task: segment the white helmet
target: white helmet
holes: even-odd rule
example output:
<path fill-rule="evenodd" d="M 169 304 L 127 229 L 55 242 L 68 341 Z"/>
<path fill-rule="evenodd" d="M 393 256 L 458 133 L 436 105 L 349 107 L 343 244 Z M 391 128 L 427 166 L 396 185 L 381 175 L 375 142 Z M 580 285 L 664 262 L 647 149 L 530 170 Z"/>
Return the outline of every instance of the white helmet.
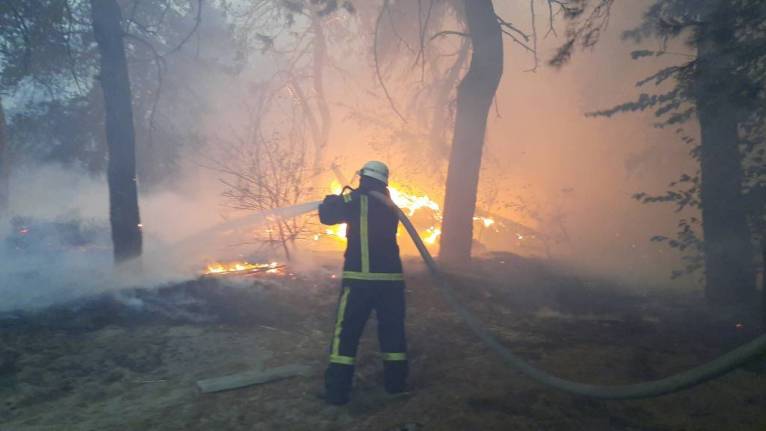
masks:
<path fill-rule="evenodd" d="M 388 181 L 389 171 L 388 167 L 383 163 L 379 161 L 367 161 L 359 172 L 359 176 L 365 176 L 376 179 L 388 185 Z"/>

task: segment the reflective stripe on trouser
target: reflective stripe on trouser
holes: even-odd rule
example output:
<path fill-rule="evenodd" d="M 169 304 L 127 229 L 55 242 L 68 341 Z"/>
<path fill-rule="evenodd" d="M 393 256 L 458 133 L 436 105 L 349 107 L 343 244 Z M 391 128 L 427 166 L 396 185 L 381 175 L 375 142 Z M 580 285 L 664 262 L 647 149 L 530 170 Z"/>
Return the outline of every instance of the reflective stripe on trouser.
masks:
<path fill-rule="evenodd" d="M 348 300 L 351 290 L 349 287 L 344 287 L 339 301 L 335 325 L 331 347 L 330 362 L 347 365 L 353 365 L 355 360 L 354 355 L 349 356 L 340 354 L 340 337 L 343 330 L 346 312 L 348 304 Z"/>
<path fill-rule="evenodd" d="M 384 361 L 406 361 L 407 359 L 406 353 L 402 352 L 385 352 L 381 354 Z"/>
<path fill-rule="evenodd" d="M 394 373 L 387 371 L 390 367 L 386 366 L 386 387 L 402 387 L 406 378 L 406 343 L 404 325 L 405 310 L 404 293 L 404 282 L 392 281 L 390 287 L 381 288 L 378 284 L 367 286 L 344 287 L 340 297 L 330 355 L 330 365 L 326 374 L 326 387 L 328 391 L 337 391 L 342 398 L 350 389 L 351 379 L 359 342 L 369 315 L 375 309 L 378 322 L 378 339 L 385 364 L 396 364 Z"/>
<path fill-rule="evenodd" d="M 403 273 L 375 273 L 367 272 L 343 271 L 343 278 L 346 279 L 356 280 L 377 281 L 404 281 Z"/>

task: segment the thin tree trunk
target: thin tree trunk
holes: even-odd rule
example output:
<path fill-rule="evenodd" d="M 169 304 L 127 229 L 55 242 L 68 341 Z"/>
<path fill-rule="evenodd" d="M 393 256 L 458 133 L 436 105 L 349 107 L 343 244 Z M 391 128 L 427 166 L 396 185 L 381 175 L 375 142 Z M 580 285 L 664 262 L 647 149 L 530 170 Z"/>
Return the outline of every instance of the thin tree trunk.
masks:
<path fill-rule="evenodd" d="M 0 96 L 0 217 L 8 210 L 10 186 L 9 188 L 10 177 L 10 169 L 11 165 L 10 160 L 10 147 L 6 131 L 6 123 L 2 99 Z"/>
<path fill-rule="evenodd" d="M 278 221 L 277 224 L 280 241 L 285 255 L 286 261 L 291 262 L 291 256 L 288 245 L 288 239 L 286 235 L 282 223 L 284 221 Z"/>
<path fill-rule="evenodd" d="M 715 31 L 698 41 L 698 60 L 695 81 L 695 93 L 698 119 L 700 124 L 701 193 L 702 221 L 704 239 L 706 298 L 711 304 L 728 304 L 752 301 L 755 293 L 756 276 L 753 262 L 754 254 L 742 191 L 743 176 L 741 155 L 738 148 L 738 123 L 741 114 L 736 103 L 732 101 L 733 61 L 724 49 L 726 42 L 718 39 L 727 36 L 721 31 Z"/>
<path fill-rule="evenodd" d="M 120 263 L 140 256 L 142 249 L 142 236 L 140 222 L 137 191 L 135 141 L 131 92 L 121 24 L 121 10 L 116 0 L 91 0 L 93 30 L 100 54 L 100 80 L 105 102 L 105 120 L 107 144 L 109 154 L 108 167 L 108 181 L 110 200 L 110 215 L 115 263 Z"/>
<path fill-rule="evenodd" d="M 458 88 L 455 128 L 448 170 L 444 210 L 443 233 L 440 243 L 440 259 L 445 262 L 458 264 L 470 262 L 473 222 L 479 177 L 488 113 L 501 78 L 503 69 L 503 47 L 502 34 L 491 0 L 465 0 L 464 4 L 467 25 L 472 44 L 472 54 L 470 67 Z"/>

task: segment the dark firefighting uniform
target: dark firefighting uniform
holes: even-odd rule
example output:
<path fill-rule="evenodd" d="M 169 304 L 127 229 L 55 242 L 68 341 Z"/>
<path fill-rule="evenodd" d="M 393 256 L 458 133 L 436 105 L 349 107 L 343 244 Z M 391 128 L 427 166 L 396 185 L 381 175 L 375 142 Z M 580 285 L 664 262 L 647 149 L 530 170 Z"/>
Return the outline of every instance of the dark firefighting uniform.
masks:
<path fill-rule="evenodd" d="M 328 401 L 338 404 L 348 403 L 359 340 L 371 311 L 375 310 L 378 323 L 378 336 L 383 359 L 385 387 L 388 392 L 396 393 L 404 390 L 408 370 L 404 324 L 405 312 L 404 285 L 401 260 L 396 239 L 398 219 L 394 210 L 366 193 L 373 190 L 388 196 L 388 190 L 382 182 L 363 176 L 360 189 L 347 194 L 327 196 L 319 208 L 320 221 L 324 224 L 346 223 L 347 245 L 343 270 L 342 287 L 331 346 L 329 365 L 325 374 L 325 385 Z"/>

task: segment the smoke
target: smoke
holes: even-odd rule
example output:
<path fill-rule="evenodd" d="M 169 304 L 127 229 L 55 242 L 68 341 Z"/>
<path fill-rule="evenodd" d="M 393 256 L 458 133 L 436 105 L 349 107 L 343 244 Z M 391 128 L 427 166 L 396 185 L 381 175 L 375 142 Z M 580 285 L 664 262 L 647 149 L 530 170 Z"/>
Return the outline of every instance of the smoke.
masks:
<path fill-rule="evenodd" d="M 671 57 L 643 59 L 641 63 L 630 60 L 631 47 L 621 40 L 621 32 L 636 25 L 649 1 L 621 2 L 595 50 L 576 54 L 571 64 L 556 72 L 543 64 L 561 42 L 552 35 L 539 41 L 539 68 L 533 73 L 528 71 L 534 58 L 507 39 L 505 71 L 489 123 L 479 190 L 479 209 L 548 236 L 548 247 L 532 246 L 526 231 L 514 230 L 504 237 L 488 231 L 479 240 L 489 249 L 554 258 L 580 271 L 585 270 L 637 284 L 668 285 L 671 270 L 681 265 L 678 253 L 648 239 L 655 235 L 672 235 L 680 215 L 667 205 L 643 205 L 630 198 L 636 192 L 661 193 L 682 171 L 693 173 L 694 163 L 672 130 L 656 129 L 651 113 L 628 114 L 610 119 L 588 119 L 584 113 L 632 100 L 639 93 L 633 83 L 675 60 Z M 108 223 L 108 196 L 105 179 L 67 167 L 16 168 L 12 180 L 11 213 L 0 220 L 0 310 L 45 305 L 81 295 L 113 290 L 129 286 L 151 286 L 195 277 L 204 261 L 242 257 L 252 253 L 252 244 L 236 244 L 243 223 L 253 227 L 266 219 L 222 207 L 219 174 L 197 167 L 186 153 L 179 174 L 168 187 L 139 196 L 146 250 L 141 270 L 113 273 Z M 332 179 L 331 160 L 347 176 L 368 159 L 382 159 L 392 166 L 392 180 L 438 201 L 442 200 L 447 153 L 424 161 L 425 138 L 417 134 L 428 128 L 420 119 L 432 116 L 423 111 L 408 124 L 400 124 L 382 95 L 369 63 L 345 52 L 351 48 L 369 56 L 369 44 L 363 41 L 358 45 L 330 44 L 324 72 L 325 87 L 333 121 L 328 144 L 322 155 L 323 172 L 308 185 L 319 196 Z M 255 124 L 268 136 L 280 132 L 285 139 L 298 132 L 290 128 L 297 112 L 303 112 L 294 88 L 298 83 L 305 94 L 313 94 L 310 79 L 277 88 L 268 102 L 275 105 L 266 118 L 253 115 L 259 96 L 280 65 L 273 53 L 249 56 L 246 63 L 238 64 L 228 37 L 214 38 L 219 24 L 203 22 L 198 55 L 210 63 L 208 68 L 186 67 L 185 63 L 167 73 L 190 90 L 199 110 L 177 126 L 200 139 L 194 159 L 204 164 L 228 142 L 246 142 Z M 498 13 L 524 28 L 530 28 L 528 3 L 498 4 Z M 413 85 L 392 73 L 386 76 L 388 87 L 402 110 L 410 102 Z M 14 217 L 31 219 L 30 232 L 47 232 L 42 238 L 17 250 L 18 226 L 11 225 Z M 86 237 L 89 243 L 71 246 L 71 231 Z M 548 22 L 539 12 L 538 29 L 544 34 Z M 407 69 L 410 80 L 421 76 Z"/>
<path fill-rule="evenodd" d="M 94 177 L 76 169 L 55 165 L 48 165 L 43 167 L 26 165 L 14 169 L 10 182 L 13 191 L 10 196 L 10 216 L 18 215 L 41 218 L 60 217 L 94 218 L 103 217 L 108 211 L 108 200 L 103 199 L 106 195 L 105 181 L 101 178 Z"/>
<path fill-rule="evenodd" d="M 535 73 L 528 72 L 534 60 L 507 40 L 505 70 L 497 98 L 497 109 L 490 119 L 484 167 L 479 188 L 485 192 L 494 187 L 499 190 L 499 201 L 518 203 L 517 195 L 534 211 L 519 210 L 518 205 L 497 209 L 505 216 L 548 232 L 559 233 L 562 225 L 567 231 L 550 248 L 554 257 L 577 269 L 596 273 L 633 284 L 648 285 L 695 284 L 695 278 L 670 281 L 671 270 L 682 267 L 679 253 L 663 244 L 650 242 L 654 235 L 673 235 L 679 218 L 694 216 L 694 211 L 677 213 L 671 204 L 644 205 L 632 198 L 637 191 L 661 195 L 682 172 L 694 173 L 695 165 L 689 154 L 690 147 L 681 143 L 674 127 L 663 129 L 655 127 L 656 119 L 651 112 L 624 114 L 609 118 L 586 118 L 585 113 L 632 101 L 642 92 L 651 92 L 654 88 L 636 88 L 636 82 L 664 67 L 688 60 L 684 55 L 632 60 L 629 52 L 636 49 L 656 49 L 659 42 L 647 40 L 642 47 L 622 41 L 622 32 L 639 24 L 649 1 L 620 2 L 613 8 L 608 27 L 592 50 L 576 53 L 571 62 L 558 71 L 544 65 L 562 41 L 551 34 L 540 41 L 538 58 L 542 61 Z M 528 4 L 500 4 L 498 13 L 506 17 L 529 16 Z M 547 28 L 546 15 L 539 13 L 538 30 Z M 669 46 L 668 51 L 685 52 L 689 48 L 682 46 Z M 530 24 L 520 21 L 514 23 L 528 29 Z M 689 133 L 695 132 L 689 123 Z"/>
<path fill-rule="evenodd" d="M 12 175 L 10 209 L 0 220 L 0 311 L 41 307 L 87 295 L 115 291 L 122 288 L 141 286 L 149 287 L 196 277 L 201 265 L 200 261 L 179 259 L 181 247 L 172 248 L 171 244 L 222 221 L 220 213 L 216 212 L 218 191 L 215 187 L 203 188 L 202 184 L 216 185 L 213 181 L 199 181 L 200 175 L 171 189 L 142 195 L 140 201 L 143 219 L 152 221 L 144 226 L 145 257 L 138 268 L 129 264 L 121 270 L 114 270 L 108 214 L 108 192 L 104 176 L 93 176 L 71 167 L 46 165 L 17 168 Z M 203 240 L 185 243 L 185 255 L 194 256 L 189 250 L 204 250 Z"/>
<path fill-rule="evenodd" d="M 103 223 L 107 200 L 101 198 L 103 189 L 95 179 L 57 167 L 49 167 L 42 169 L 17 169 L 11 179 L 12 192 L 9 211 L 0 221 L 0 310 L 48 305 L 62 299 L 92 292 L 95 287 L 104 283 L 105 272 L 101 269 L 111 267 L 108 231 Z"/>

